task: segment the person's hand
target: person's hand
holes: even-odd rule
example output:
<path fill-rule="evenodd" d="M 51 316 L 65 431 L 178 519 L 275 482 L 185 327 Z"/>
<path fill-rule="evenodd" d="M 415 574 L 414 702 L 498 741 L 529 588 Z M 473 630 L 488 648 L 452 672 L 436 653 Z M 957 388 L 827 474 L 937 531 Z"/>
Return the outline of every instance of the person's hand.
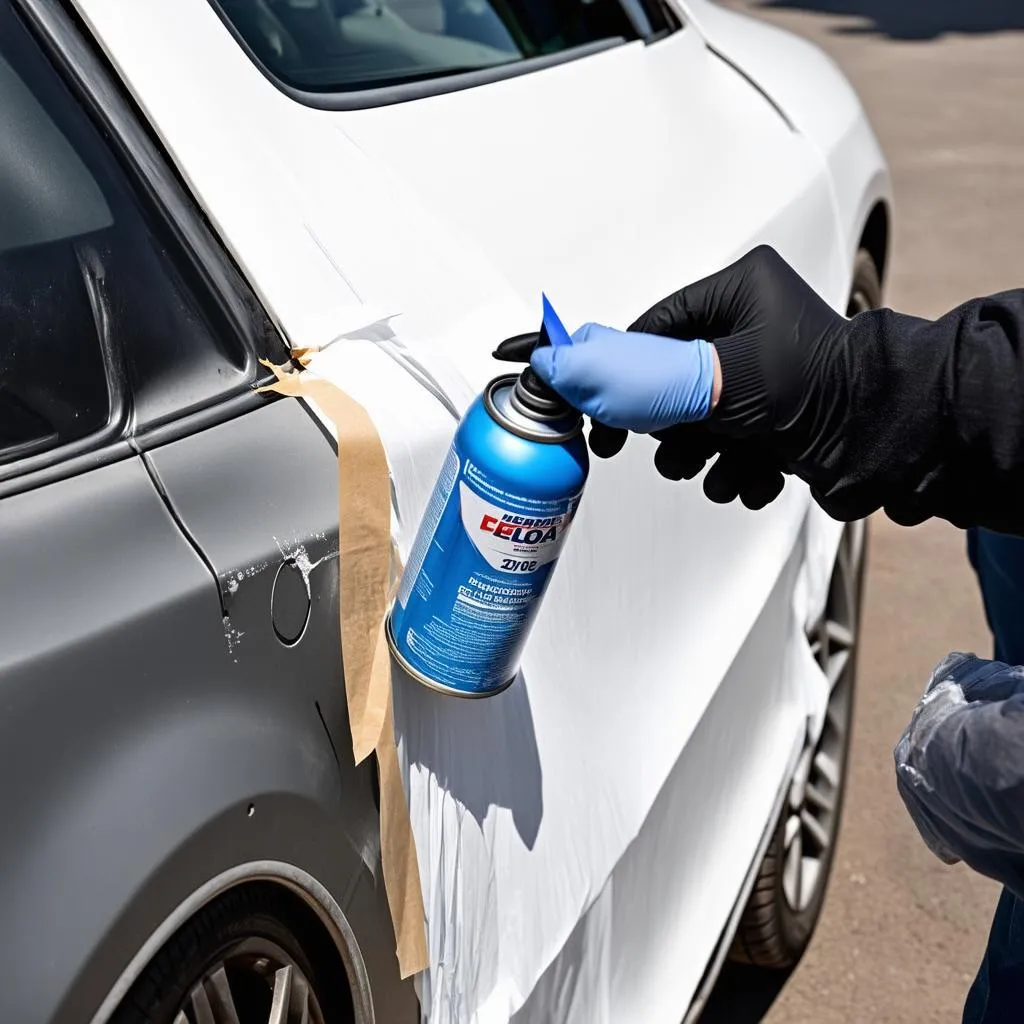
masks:
<path fill-rule="evenodd" d="M 537 347 L 529 359 L 538 376 L 569 403 L 605 427 L 645 434 L 679 424 L 706 419 L 715 402 L 716 360 L 712 347 L 702 339 L 683 343 L 662 336 L 624 332 L 590 322 L 572 334 L 572 345 Z"/>
<path fill-rule="evenodd" d="M 830 308 L 772 248 L 761 245 L 727 268 L 665 298 L 639 317 L 626 333 L 589 324 L 576 334 L 573 347 L 536 347 L 537 335 L 527 335 L 502 343 L 495 354 L 498 358 L 530 360 L 535 372 L 568 401 L 593 417 L 589 446 L 599 457 L 609 457 L 621 450 L 629 431 L 651 433 L 659 442 L 654 462 L 660 474 L 675 480 L 694 477 L 717 456 L 703 483 L 711 500 L 726 503 L 738 497 L 750 508 L 762 508 L 782 491 L 784 472 L 796 473 L 809 481 L 822 455 L 809 446 L 824 418 L 842 424 L 841 398 L 820 383 L 827 364 L 840 352 L 848 321 Z"/>
<path fill-rule="evenodd" d="M 814 406 L 827 398 L 814 390 L 822 368 L 835 351 L 848 322 L 826 304 L 774 249 L 761 245 L 730 266 L 663 299 L 636 320 L 629 329 L 683 339 L 702 337 L 713 342 L 721 364 L 723 394 L 712 416 L 701 427 L 681 427 L 663 434 L 655 462 L 661 474 L 673 479 L 692 478 L 714 454 L 720 456 L 705 479 L 704 490 L 713 501 L 730 501 L 738 496 L 749 507 L 760 508 L 782 491 L 784 472 L 800 472 L 799 461 L 805 453 L 810 421 L 816 419 Z M 605 435 L 596 440 L 603 451 L 620 446 L 624 439 Z"/>

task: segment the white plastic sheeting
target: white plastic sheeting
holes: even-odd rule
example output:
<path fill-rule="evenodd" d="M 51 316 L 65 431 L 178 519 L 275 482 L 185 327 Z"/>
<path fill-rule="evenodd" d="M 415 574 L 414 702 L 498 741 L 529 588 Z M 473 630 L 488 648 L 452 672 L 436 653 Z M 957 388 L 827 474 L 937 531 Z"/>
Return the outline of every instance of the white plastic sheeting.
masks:
<path fill-rule="evenodd" d="M 822 518 L 805 530 L 806 492 L 790 485 L 774 515 L 764 517 L 741 591 L 716 597 L 716 606 L 691 625 L 686 600 L 651 588 L 649 566 L 695 539 L 677 529 L 666 536 L 649 510 L 630 508 L 631 528 L 616 553 L 593 541 L 616 532 L 592 521 L 577 528 L 563 556 L 516 684 L 500 696 L 470 702 L 440 695 L 395 672 L 396 727 L 419 857 L 432 967 L 419 980 L 425 1018 L 432 1022 L 506 1022 L 525 1005 L 517 1021 L 616 1021 L 642 1001 L 645 1021 L 677 1020 L 696 986 L 716 935 L 694 934 L 694 924 L 726 919 L 808 720 L 824 707 L 825 682 L 804 641 L 803 624 L 822 603 L 839 529 Z M 368 408 L 384 440 L 394 480 L 396 542 L 406 555 L 457 420 L 475 391 L 435 346 L 401 338 L 401 318 L 354 331 L 314 358 L 309 370 L 343 386 Z M 662 638 L 664 665 L 656 677 L 629 678 L 632 644 L 658 642 L 642 625 L 663 615 L 666 600 L 678 600 L 679 628 Z M 604 517 L 616 501 L 613 467 L 597 468 L 582 505 L 591 519 Z M 632 441 L 632 471 L 654 474 L 643 438 Z M 682 874 L 699 871 L 708 878 L 702 904 Z M 722 831 L 718 837 L 689 835 L 688 823 Z M 640 987 L 624 965 L 633 961 L 650 983 Z M 620 605 L 609 622 L 599 611 L 609 602 Z M 701 861 L 716 850 L 717 864 Z"/>

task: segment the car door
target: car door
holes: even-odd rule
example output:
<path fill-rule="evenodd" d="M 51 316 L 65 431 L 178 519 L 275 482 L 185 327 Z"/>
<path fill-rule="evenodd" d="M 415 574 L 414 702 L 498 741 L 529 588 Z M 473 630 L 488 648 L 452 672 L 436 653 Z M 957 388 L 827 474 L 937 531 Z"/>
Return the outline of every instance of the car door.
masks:
<path fill-rule="evenodd" d="M 336 460 L 330 444 L 303 405 L 256 396 L 257 357 L 287 358 L 277 334 L 81 38 L 61 14 L 29 28 L 5 1 L 0 3 L 0 609 L 0 918 L 19 942 L 8 943 L 0 972 L 0 1019 L 81 1022 L 103 1004 L 109 1013 L 147 959 L 139 954 L 175 913 L 179 924 L 212 893 L 211 880 L 228 871 L 245 880 L 245 864 L 286 864 L 323 884 L 348 910 L 389 1020 L 411 1013 L 412 993 L 394 984 L 393 938 L 381 887 L 374 880 L 377 825 L 370 769 L 354 769 L 345 749 L 347 722 L 338 649 Z"/>

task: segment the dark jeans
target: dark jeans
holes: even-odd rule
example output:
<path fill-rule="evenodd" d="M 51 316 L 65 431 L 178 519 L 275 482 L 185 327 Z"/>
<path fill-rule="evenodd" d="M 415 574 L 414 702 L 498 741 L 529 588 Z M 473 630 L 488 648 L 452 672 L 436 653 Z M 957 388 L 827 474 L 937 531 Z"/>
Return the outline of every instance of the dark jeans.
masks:
<path fill-rule="evenodd" d="M 998 903 L 981 967 L 968 995 L 963 1014 L 963 1024 L 1018 1024 L 1024 1020 L 1024 902 L 1005 887 Z M 968 531 L 968 554 L 979 580 L 987 618 L 994 637 L 995 659 L 1013 665 L 1024 665 L 1024 539 L 973 529 Z"/>

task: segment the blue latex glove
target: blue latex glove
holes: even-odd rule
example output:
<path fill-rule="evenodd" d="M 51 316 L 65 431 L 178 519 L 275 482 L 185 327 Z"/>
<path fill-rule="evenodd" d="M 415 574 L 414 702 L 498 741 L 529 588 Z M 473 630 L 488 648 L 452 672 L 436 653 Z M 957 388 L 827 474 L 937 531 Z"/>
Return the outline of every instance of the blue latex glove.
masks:
<path fill-rule="evenodd" d="M 704 420 L 710 413 L 714 380 L 714 359 L 711 345 L 704 340 L 680 341 L 656 335 L 621 331 L 588 322 L 572 335 L 572 345 L 537 348 L 530 358 L 535 372 L 570 404 L 604 425 L 646 434 L 681 423 Z"/>
<path fill-rule="evenodd" d="M 1024 897 L 1024 669 L 959 653 L 947 656 L 936 668 L 908 726 L 894 750 L 898 790 L 917 827 L 931 851 L 949 864 L 961 860 Z"/>

